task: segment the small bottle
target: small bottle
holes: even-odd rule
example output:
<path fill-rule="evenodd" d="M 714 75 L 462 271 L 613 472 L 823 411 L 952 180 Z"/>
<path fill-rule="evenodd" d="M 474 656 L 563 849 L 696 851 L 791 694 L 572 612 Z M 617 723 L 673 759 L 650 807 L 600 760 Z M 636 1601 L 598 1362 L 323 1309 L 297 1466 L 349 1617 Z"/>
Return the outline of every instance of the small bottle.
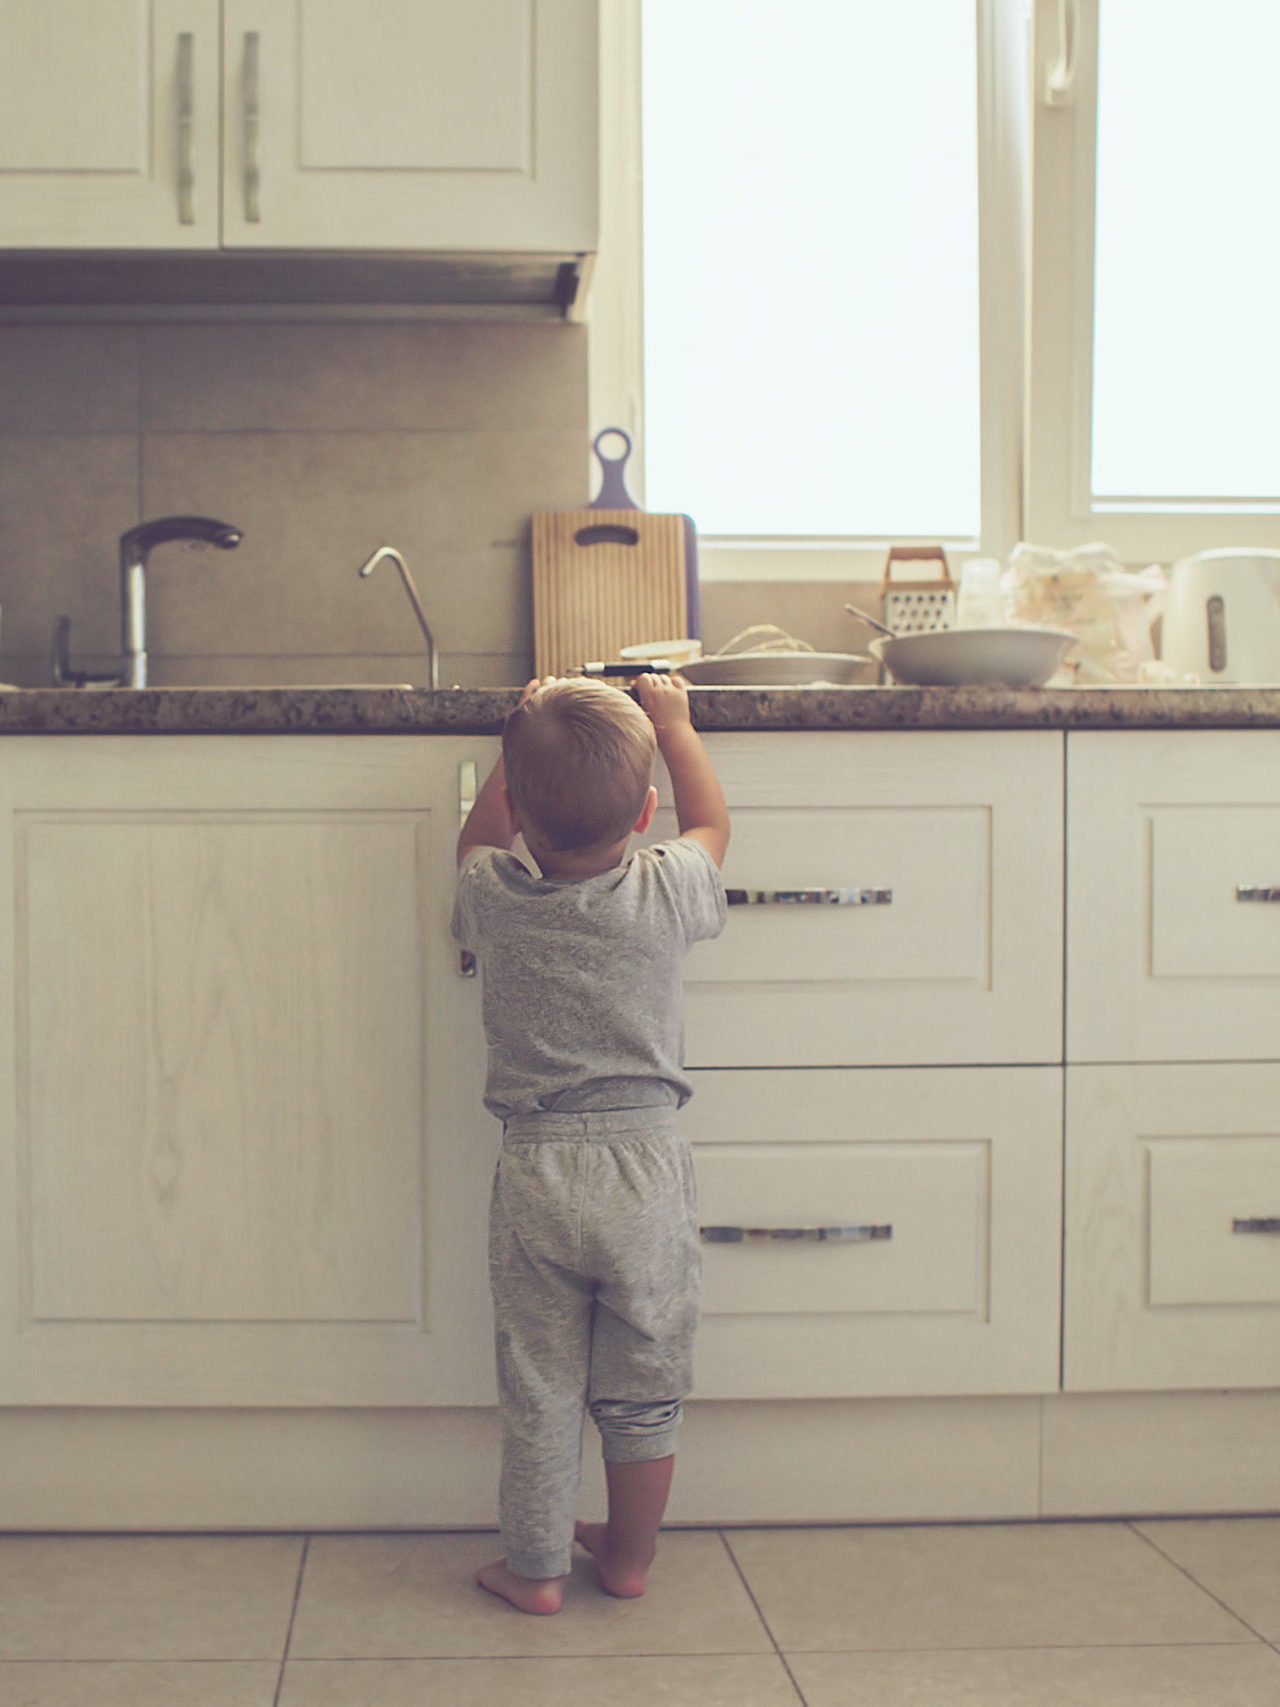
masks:
<path fill-rule="evenodd" d="M 1004 626 L 1004 608 L 1000 585 L 1002 565 L 996 558 L 974 558 L 965 563 L 962 570 L 957 607 L 957 626 L 961 628 L 984 628 Z"/>

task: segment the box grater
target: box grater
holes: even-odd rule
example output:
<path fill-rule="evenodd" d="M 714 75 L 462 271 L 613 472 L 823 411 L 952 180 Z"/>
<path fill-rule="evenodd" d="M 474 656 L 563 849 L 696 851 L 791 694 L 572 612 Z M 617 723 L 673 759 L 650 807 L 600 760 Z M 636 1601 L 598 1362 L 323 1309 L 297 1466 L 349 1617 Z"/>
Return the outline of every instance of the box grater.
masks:
<path fill-rule="evenodd" d="M 881 583 L 882 622 L 898 636 L 952 628 L 955 622 L 956 606 L 956 590 L 942 545 L 925 546 L 895 546 L 888 551 Z M 930 579 L 893 580 L 894 563 L 905 561 L 930 561 L 939 565 L 941 573 Z"/>

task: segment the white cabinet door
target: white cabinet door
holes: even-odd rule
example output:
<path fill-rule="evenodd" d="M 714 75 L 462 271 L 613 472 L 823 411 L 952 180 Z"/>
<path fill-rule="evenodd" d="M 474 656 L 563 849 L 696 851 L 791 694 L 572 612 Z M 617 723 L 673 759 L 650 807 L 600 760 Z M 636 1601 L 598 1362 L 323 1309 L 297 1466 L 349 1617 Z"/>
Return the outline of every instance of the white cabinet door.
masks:
<path fill-rule="evenodd" d="M 731 907 L 723 936 L 693 948 L 686 971 L 687 1060 L 694 1066 L 792 1066 L 1056 1062 L 1061 1059 L 1062 739 L 1054 733 L 861 734 L 827 733 L 709 736 L 708 745 L 732 811 L 732 838 L 724 870 L 726 886 L 750 897 L 855 891 L 865 905 L 776 900 Z M 665 806 L 655 819 L 655 836 L 674 833 L 674 814 Z"/>
<path fill-rule="evenodd" d="M 226 194 L 223 242 L 229 247 L 574 251 L 594 249 L 597 234 L 596 93 L 598 75 L 594 0 L 226 0 Z"/>
<path fill-rule="evenodd" d="M 0 247 L 14 249 L 279 249 L 581 253 L 595 249 L 598 233 L 596 0 L 222 0 L 0 0 Z"/>
<path fill-rule="evenodd" d="M 1096 732 L 1068 735 L 1067 1059 L 1079 1062 L 1268 1059 L 1280 1053 L 1280 739 L 1275 731 Z"/>
<path fill-rule="evenodd" d="M 700 1071 L 681 1121 L 694 1146 L 704 1244 L 704 1296 L 696 1365 L 698 1397 L 727 1399 L 1047 1392 L 1058 1388 L 1061 1129 L 1061 1073 L 1055 1068 L 937 1069 Z M 800 1236 L 819 1228 L 837 1231 L 825 1239 Z"/>
<path fill-rule="evenodd" d="M 476 986 L 461 979 L 449 934 L 460 759 L 482 757 L 487 743 L 444 739 L 289 737 L 19 737 L 0 745 L 0 869 L 3 873 L 0 1063 L 0 1404 L 325 1406 L 487 1402 L 493 1395 L 483 1227 L 497 1128 L 480 1107 L 484 1068 Z"/>
<path fill-rule="evenodd" d="M 7 248 L 210 248 L 218 243 L 220 172 L 220 45 L 218 0 L 0 0 L 0 246 Z"/>
<path fill-rule="evenodd" d="M 1280 1384 L 1280 1064 L 1250 1064 L 1068 1067 L 1066 1094 L 1064 1385 L 1074 1391 L 1269 1387 Z"/>

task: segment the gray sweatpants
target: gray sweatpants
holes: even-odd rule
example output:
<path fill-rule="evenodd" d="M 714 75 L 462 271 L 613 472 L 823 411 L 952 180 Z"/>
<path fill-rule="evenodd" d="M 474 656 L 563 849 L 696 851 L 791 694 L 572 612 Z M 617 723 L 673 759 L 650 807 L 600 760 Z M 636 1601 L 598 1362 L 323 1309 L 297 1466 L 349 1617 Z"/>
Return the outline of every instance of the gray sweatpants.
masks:
<path fill-rule="evenodd" d="M 698 1316 L 700 1263 L 691 1157 L 671 1108 L 587 1114 L 525 1116 L 507 1121 L 491 1199 L 490 1260 L 498 1382 L 504 1424 L 499 1516 L 508 1567 L 522 1577 L 552 1577 L 568 1573 L 579 1478 L 583 1421 L 588 1409 L 600 1432 L 606 1461 L 639 1463 L 672 1453 L 682 1400 L 692 1388 L 692 1344 Z"/>

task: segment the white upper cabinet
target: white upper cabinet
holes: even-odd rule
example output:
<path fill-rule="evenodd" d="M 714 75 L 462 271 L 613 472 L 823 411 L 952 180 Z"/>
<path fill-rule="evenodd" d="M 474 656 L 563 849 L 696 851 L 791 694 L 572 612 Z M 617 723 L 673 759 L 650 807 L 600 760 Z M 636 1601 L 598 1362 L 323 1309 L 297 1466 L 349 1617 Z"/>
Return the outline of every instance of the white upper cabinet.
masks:
<path fill-rule="evenodd" d="M 6 248 L 214 247 L 219 242 L 219 8 L 216 0 L 0 0 L 0 245 Z"/>
<path fill-rule="evenodd" d="M 0 245 L 11 248 L 225 248 L 578 252 L 595 248 L 597 222 L 595 0 L 224 0 L 35 0 L 0 0 Z"/>

